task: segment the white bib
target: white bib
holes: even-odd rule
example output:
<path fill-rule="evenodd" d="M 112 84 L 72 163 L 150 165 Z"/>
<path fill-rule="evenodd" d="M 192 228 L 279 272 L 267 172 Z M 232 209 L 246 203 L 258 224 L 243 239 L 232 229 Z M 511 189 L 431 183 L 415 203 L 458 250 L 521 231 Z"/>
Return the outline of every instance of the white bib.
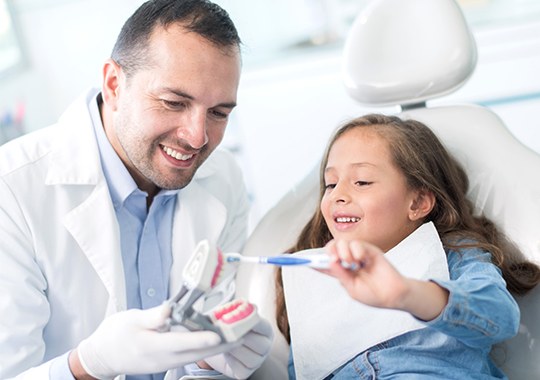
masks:
<path fill-rule="evenodd" d="M 350 297 L 345 290 L 336 279 L 306 267 L 283 267 L 282 273 L 297 380 L 311 380 L 322 379 L 363 351 L 375 345 L 407 332 L 423 328 L 423 324 L 408 313 L 400 311 L 376 308 L 364 305 Z M 432 279 L 447 280 L 449 276 L 446 256 L 436 229 L 431 222 L 423 225 L 384 255 L 403 276 L 418 279 Z M 325 248 L 319 248 L 311 251 L 319 251 Z"/>

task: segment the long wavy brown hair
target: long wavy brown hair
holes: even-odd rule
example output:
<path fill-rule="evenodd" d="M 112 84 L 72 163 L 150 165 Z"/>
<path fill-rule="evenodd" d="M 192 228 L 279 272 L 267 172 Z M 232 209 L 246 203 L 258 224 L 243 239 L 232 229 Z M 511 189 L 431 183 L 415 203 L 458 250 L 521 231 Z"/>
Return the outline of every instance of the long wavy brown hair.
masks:
<path fill-rule="evenodd" d="M 435 206 L 423 222 L 433 222 L 440 236 L 445 249 L 479 248 L 491 253 L 493 263 L 500 268 L 509 290 L 516 295 L 523 295 L 540 283 L 540 268 L 535 264 L 526 260 L 513 243 L 505 237 L 492 221 L 482 215 L 476 217 L 472 203 L 466 196 L 469 185 L 468 177 L 459 163 L 452 157 L 432 131 L 422 123 L 412 120 L 403 120 L 397 117 L 371 114 L 350 121 L 337 130 L 330 141 L 323 157 L 321 168 L 319 201 L 322 197 L 325 189 L 323 172 L 327 164 L 329 152 L 335 141 L 348 131 L 355 128 L 369 128 L 387 141 L 394 165 L 399 168 L 406 178 L 408 186 L 412 189 L 424 189 L 432 192 L 435 197 Z M 288 252 L 295 252 L 306 249 L 324 247 L 332 238 L 319 207 L 301 232 L 296 243 Z M 279 329 L 290 343 L 289 327 L 285 302 L 281 271 L 276 272 L 276 318 Z"/>

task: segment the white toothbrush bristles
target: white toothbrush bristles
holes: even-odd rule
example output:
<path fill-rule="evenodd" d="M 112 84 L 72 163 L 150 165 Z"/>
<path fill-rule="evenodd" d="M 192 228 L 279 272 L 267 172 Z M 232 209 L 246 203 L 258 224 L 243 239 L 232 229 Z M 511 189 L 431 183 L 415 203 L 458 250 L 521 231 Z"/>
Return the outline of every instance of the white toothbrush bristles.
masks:
<path fill-rule="evenodd" d="M 226 262 L 231 263 L 238 263 L 242 262 L 247 263 L 259 263 L 259 257 L 251 257 L 242 255 L 238 253 L 226 253 L 224 254 L 225 260 Z"/>

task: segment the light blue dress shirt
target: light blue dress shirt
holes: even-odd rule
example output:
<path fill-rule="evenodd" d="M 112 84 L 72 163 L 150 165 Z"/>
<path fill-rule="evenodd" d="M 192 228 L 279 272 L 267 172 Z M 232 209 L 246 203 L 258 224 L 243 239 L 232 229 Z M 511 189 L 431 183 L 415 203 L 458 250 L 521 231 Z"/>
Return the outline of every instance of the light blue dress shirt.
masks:
<path fill-rule="evenodd" d="M 173 216 L 178 190 L 162 190 L 155 196 L 149 209 L 147 209 L 147 194 L 139 189 L 108 140 L 104 131 L 98 107 L 98 97 L 89 103 L 89 110 L 91 114 L 100 153 L 101 162 L 119 224 L 121 241 L 121 250 L 126 284 L 127 308 L 147 309 L 159 305 L 168 298 L 168 290 L 169 274 L 172 262 L 171 245 Z M 73 380 L 67 361 L 68 353 L 54 360 L 50 370 L 51 379 L 66 380 Z M 164 373 L 152 375 L 126 376 L 127 380 L 160 380 L 164 378 Z"/>

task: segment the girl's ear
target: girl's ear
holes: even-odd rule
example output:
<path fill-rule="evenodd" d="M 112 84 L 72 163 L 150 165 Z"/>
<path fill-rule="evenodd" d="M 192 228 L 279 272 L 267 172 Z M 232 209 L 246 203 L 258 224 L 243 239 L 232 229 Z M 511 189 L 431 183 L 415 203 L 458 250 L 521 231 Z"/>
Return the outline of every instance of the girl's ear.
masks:
<path fill-rule="evenodd" d="M 416 191 L 416 196 L 411 204 L 409 211 L 409 220 L 416 221 L 422 219 L 430 213 L 434 207 L 436 202 L 435 195 L 430 190 L 421 189 Z"/>
<path fill-rule="evenodd" d="M 120 85 L 121 81 L 123 77 L 123 73 L 121 68 L 113 59 L 108 59 L 105 63 L 103 67 L 103 75 L 102 94 L 103 100 L 112 110 L 116 110 L 117 106 L 117 100 L 119 95 Z"/>

